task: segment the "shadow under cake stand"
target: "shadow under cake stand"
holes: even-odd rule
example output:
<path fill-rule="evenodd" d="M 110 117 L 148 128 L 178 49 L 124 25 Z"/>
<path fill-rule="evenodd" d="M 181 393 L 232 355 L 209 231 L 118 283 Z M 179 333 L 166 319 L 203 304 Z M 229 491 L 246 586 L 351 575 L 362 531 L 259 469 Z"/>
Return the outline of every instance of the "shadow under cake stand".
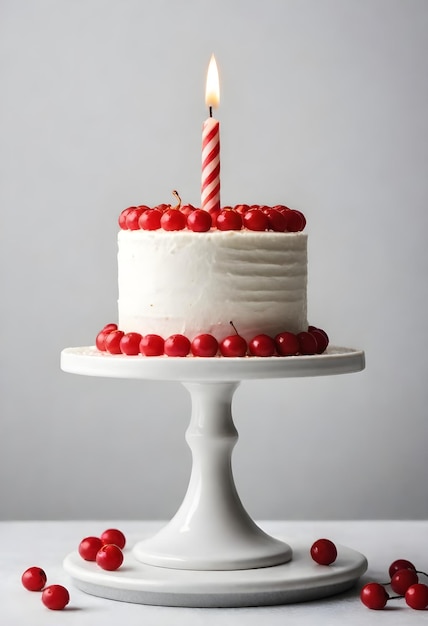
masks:
<path fill-rule="evenodd" d="M 364 352 L 343 347 L 331 347 L 322 355 L 290 357 L 209 358 L 131 357 L 101 353 L 93 347 L 66 348 L 61 354 L 61 367 L 64 371 L 81 375 L 181 382 L 191 395 L 192 409 L 190 424 L 186 432 L 186 439 L 192 453 L 192 468 L 188 489 L 179 510 L 169 523 L 152 537 L 143 537 L 130 549 L 125 549 L 125 562 L 119 570 L 112 572 L 102 570 L 93 562 L 84 561 L 76 551 L 65 558 L 64 566 L 78 588 L 93 595 L 116 600 L 153 605 L 199 607 L 232 607 L 280 604 L 308 600 L 337 594 L 353 586 L 367 568 L 366 557 L 350 548 L 338 545 L 338 559 L 329 567 L 316 564 L 310 557 L 310 545 L 295 541 L 290 545 L 280 538 L 269 536 L 253 521 L 242 505 L 233 478 L 231 463 L 232 452 L 238 438 L 231 411 L 232 397 L 240 382 L 247 380 L 321 376 L 358 372 L 365 367 Z"/>

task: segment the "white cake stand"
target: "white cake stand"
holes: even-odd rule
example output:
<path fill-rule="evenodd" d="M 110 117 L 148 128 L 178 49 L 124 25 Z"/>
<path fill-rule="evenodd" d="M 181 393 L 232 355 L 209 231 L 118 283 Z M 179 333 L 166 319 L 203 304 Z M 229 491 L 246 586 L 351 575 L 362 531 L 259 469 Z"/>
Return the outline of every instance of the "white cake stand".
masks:
<path fill-rule="evenodd" d="M 317 376 L 357 372 L 364 368 L 364 352 L 331 346 L 324 355 L 289 357 L 209 358 L 131 357 L 101 353 L 93 347 L 66 348 L 61 355 L 61 368 L 66 372 L 94 376 L 179 381 L 189 390 L 192 401 L 192 413 L 186 439 L 192 453 L 192 469 L 188 490 L 178 511 L 171 521 L 153 537 L 143 538 L 131 550 L 126 551 L 124 566 L 115 572 L 102 571 L 95 563 L 85 561 L 75 552 L 67 556 L 63 565 L 78 587 L 84 591 L 102 597 L 138 603 L 175 606 L 244 606 L 274 604 L 313 599 L 338 593 L 352 586 L 367 568 L 365 556 L 341 545 L 337 561 L 329 567 L 316 565 L 310 557 L 309 546 L 299 544 L 291 546 L 279 538 L 271 537 L 259 528 L 244 509 L 236 489 L 231 468 L 231 456 L 238 437 L 232 418 L 231 405 L 233 395 L 241 380 Z"/>

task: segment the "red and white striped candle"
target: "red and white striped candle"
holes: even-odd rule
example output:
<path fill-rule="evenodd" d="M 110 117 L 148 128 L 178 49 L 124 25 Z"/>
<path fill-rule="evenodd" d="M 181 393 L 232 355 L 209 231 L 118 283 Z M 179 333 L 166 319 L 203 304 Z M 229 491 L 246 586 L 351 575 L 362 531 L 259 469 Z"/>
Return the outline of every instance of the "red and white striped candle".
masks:
<path fill-rule="evenodd" d="M 220 209 L 220 145 L 219 122 L 212 117 L 212 108 L 218 106 L 219 102 L 219 83 L 217 66 L 214 55 L 212 55 L 208 69 L 205 100 L 210 112 L 210 117 L 203 123 L 202 140 L 202 174 L 201 197 L 201 208 L 208 211 L 213 210 Z"/>

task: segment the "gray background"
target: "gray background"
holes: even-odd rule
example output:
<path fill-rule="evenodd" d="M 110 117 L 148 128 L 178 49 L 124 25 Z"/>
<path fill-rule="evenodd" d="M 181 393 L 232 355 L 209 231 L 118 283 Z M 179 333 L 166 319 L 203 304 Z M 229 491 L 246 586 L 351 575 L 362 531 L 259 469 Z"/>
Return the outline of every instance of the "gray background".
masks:
<path fill-rule="evenodd" d="M 309 310 L 311 323 L 326 328 L 334 344 L 365 348 L 368 368 L 362 373 L 338 377 L 243 383 L 234 398 L 234 416 L 241 437 L 233 455 L 235 479 L 244 504 L 254 518 L 427 518 L 427 327 L 428 3 L 423 0 L 158 1 L 128 0 L 3 0 L 0 7 L 1 322 L 0 516 L 4 519 L 51 518 L 170 518 L 183 498 L 189 476 L 190 454 L 184 439 L 190 408 L 188 393 L 180 385 L 80 377 L 59 371 L 59 354 L 63 347 L 92 344 L 99 328 L 117 317 L 116 233 L 118 213 L 129 204 L 169 202 L 176 187 L 186 202 L 199 203 L 201 123 L 207 114 L 204 102 L 205 77 L 210 54 L 216 53 L 221 83 L 222 203 L 287 203 L 307 214 L 309 241 Z"/>

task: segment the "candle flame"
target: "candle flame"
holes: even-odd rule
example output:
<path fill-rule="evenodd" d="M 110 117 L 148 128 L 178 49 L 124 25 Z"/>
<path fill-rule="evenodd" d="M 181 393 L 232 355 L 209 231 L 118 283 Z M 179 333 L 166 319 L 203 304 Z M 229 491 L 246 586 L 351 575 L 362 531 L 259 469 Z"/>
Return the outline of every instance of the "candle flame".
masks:
<path fill-rule="evenodd" d="M 209 64 L 207 75 L 205 98 L 206 105 L 209 107 L 218 107 L 220 98 L 220 92 L 218 70 L 214 54 L 212 54 Z"/>

